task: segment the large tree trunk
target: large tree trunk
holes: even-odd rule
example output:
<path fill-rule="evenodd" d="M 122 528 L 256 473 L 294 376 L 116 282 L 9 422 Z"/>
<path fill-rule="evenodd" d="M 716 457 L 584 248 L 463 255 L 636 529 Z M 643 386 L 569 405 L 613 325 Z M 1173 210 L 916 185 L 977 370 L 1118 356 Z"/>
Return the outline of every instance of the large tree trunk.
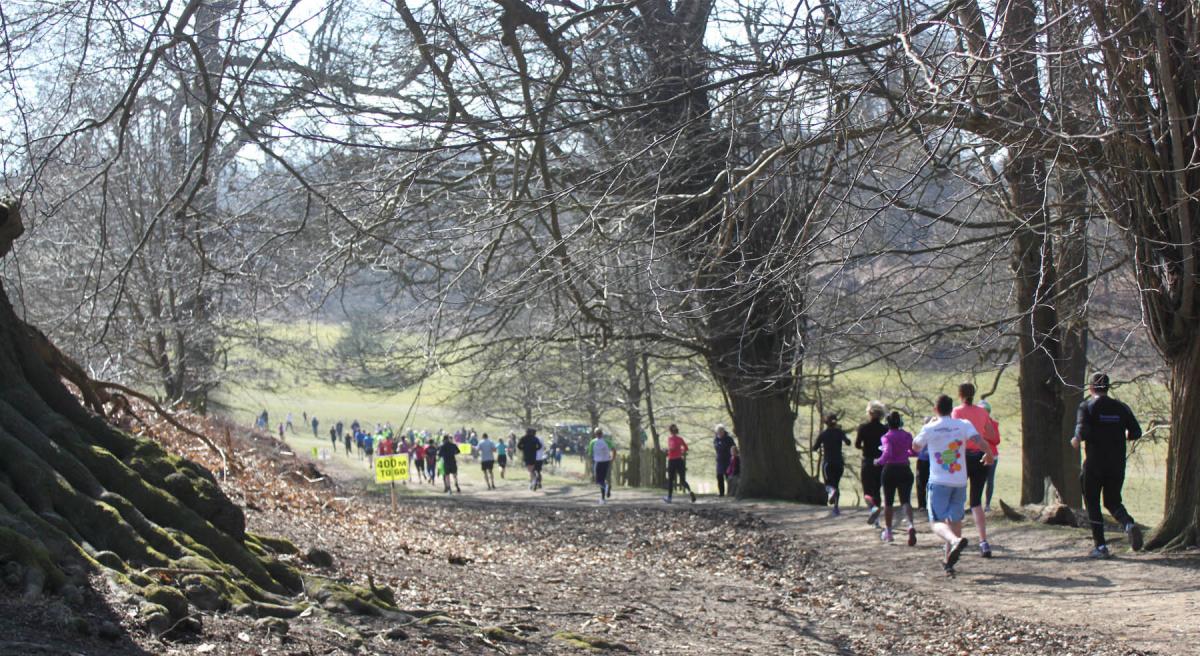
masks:
<path fill-rule="evenodd" d="M 1189 347 L 1169 362 L 1171 369 L 1171 429 L 1168 449 L 1165 506 L 1165 513 L 1162 521 L 1146 544 L 1151 548 L 1181 548 L 1200 544 L 1200 343 L 1194 338 Z"/>
<path fill-rule="evenodd" d="M 1055 271 L 1045 203 L 1046 195 L 1046 169 L 1040 153 L 1026 151 L 1022 144 L 1010 144 L 1010 160 L 1004 172 L 1009 191 L 1009 198 L 1016 225 L 1012 259 L 1017 289 L 1019 376 L 1022 419 L 1022 503 L 1037 503 L 1043 501 L 1045 477 L 1061 478 L 1063 454 L 1059 432 L 1062 414 L 1057 363 L 1059 352 L 1057 337 L 1058 320 L 1052 297 L 1055 286 Z M 1002 26 L 1000 39 L 1005 55 L 998 60 L 1003 91 L 995 110 L 1016 118 L 1038 116 L 1042 110 L 1042 96 L 1035 56 L 1026 45 L 1038 36 L 1037 11 L 1032 0 L 1003 0 L 997 4 L 998 21 Z"/>
<path fill-rule="evenodd" d="M 737 491 L 738 498 L 780 498 L 815 503 L 823 502 L 825 493 L 823 486 L 803 469 L 795 444 L 794 430 L 796 415 L 787 394 L 751 395 L 729 392 L 729 400 L 733 416 L 734 432 L 738 439 L 742 462 L 742 468 Z"/>
<path fill-rule="evenodd" d="M 1049 473 L 1064 503 L 1073 508 L 1082 507 L 1079 452 L 1071 447 L 1069 439 L 1074 433 L 1077 406 L 1082 400 L 1088 365 L 1088 329 L 1087 310 L 1088 290 L 1085 284 L 1088 272 L 1087 234 L 1088 216 L 1086 182 L 1079 174 L 1060 175 L 1063 210 L 1071 219 L 1059 234 L 1056 265 L 1058 290 L 1057 301 L 1060 352 L 1059 373 L 1060 426 L 1057 438 L 1058 463 Z M 1047 449 L 1056 449 L 1052 441 Z"/>
<path fill-rule="evenodd" d="M 1021 504 L 1043 502 L 1046 476 L 1061 479 L 1063 452 L 1061 446 L 1064 438 L 1059 434 L 1062 418 L 1058 369 L 1057 313 L 1050 300 L 1054 289 L 1054 270 L 1042 207 L 1044 189 L 1038 185 L 1045 174 L 1039 160 L 1019 156 L 1009 167 L 1007 174 L 1013 205 L 1025 227 L 1018 229 L 1013 254 L 1017 288 L 1017 309 L 1020 314 L 1018 345 L 1022 440 L 1022 479 Z"/>

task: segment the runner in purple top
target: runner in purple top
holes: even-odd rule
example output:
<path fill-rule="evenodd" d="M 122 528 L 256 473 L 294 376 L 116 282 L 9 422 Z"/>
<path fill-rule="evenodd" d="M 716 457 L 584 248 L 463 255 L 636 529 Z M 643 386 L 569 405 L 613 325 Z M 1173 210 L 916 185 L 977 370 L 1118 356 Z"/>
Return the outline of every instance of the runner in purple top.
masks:
<path fill-rule="evenodd" d="M 884 501 L 884 527 L 880 538 L 885 542 L 893 542 L 893 504 L 897 494 L 908 521 L 908 546 L 916 546 L 916 535 L 911 504 L 911 493 L 914 477 L 909 465 L 909 458 L 919 455 L 912 450 L 913 436 L 902 429 L 903 420 L 899 412 L 893 411 L 887 418 L 888 431 L 881 438 L 881 454 L 873 463 L 881 467 L 881 479 Z"/>

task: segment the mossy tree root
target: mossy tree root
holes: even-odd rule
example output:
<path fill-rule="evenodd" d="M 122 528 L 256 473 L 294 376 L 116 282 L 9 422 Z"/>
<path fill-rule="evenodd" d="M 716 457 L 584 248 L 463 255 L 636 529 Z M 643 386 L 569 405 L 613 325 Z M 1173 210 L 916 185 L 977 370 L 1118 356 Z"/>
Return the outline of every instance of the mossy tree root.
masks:
<path fill-rule="evenodd" d="M 174 582 L 206 611 L 258 603 L 263 614 L 291 612 L 308 586 L 300 571 L 277 558 L 285 542 L 246 537 L 244 512 L 223 493 L 212 474 L 194 463 L 167 453 L 159 444 L 123 433 L 82 407 L 27 343 L 27 335 L 0 285 L 0 455 L 0 569 L 7 583 L 20 586 L 27 596 L 83 584 L 89 570 L 100 571 L 144 598 L 165 569 L 209 572 L 213 576 L 185 576 Z M 376 614 L 395 611 L 394 606 L 368 591 L 341 585 L 317 585 L 326 601 L 349 610 Z M 158 577 L 140 573 L 144 568 L 160 568 Z M 154 597 L 179 599 L 154 587 Z M 181 605 L 170 604 L 176 614 Z"/>

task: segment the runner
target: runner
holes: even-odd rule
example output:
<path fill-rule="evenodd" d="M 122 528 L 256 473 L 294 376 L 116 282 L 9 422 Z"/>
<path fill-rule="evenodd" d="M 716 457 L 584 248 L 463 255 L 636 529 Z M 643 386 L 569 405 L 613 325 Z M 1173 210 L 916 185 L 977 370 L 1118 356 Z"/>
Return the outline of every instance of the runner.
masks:
<path fill-rule="evenodd" d="M 861 450 L 862 456 L 860 473 L 864 496 L 869 511 L 867 523 L 879 528 L 878 520 L 880 512 L 880 478 L 881 468 L 873 464 L 879 454 L 880 440 L 887 429 L 881 421 L 887 413 L 886 407 L 881 401 L 873 400 L 867 405 L 868 421 L 857 428 L 855 447 Z"/>
<path fill-rule="evenodd" d="M 544 441 L 540 441 L 541 445 L 535 455 L 535 461 L 536 483 L 533 490 L 541 489 L 543 481 L 543 472 L 548 456 L 548 447 Z"/>
<path fill-rule="evenodd" d="M 729 466 L 726 471 L 726 476 L 728 487 L 728 493 L 731 497 L 736 495 L 737 487 L 740 480 L 740 466 L 741 462 L 738 448 L 735 446 L 731 448 L 731 458 Z"/>
<path fill-rule="evenodd" d="M 500 477 L 505 479 L 505 474 L 507 462 L 508 442 L 502 438 L 496 441 L 497 455 L 497 461 L 500 471 Z M 514 437 L 510 432 L 510 440 Z"/>
<path fill-rule="evenodd" d="M 529 474 L 529 490 L 535 490 L 535 485 L 540 487 L 540 472 L 537 471 L 537 454 L 543 447 L 541 439 L 537 437 L 535 428 L 527 428 L 525 435 L 516 444 L 517 448 L 521 451 L 524 464 Z"/>
<path fill-rule="evenodd" d="M 1077 424 L 1071 445 L 1078 450 L 1081 442 L 1085 445 L 1085 457 L 1082 467 L 1083 494 L 1095 545 L 1090 557 L 1106 559 L 1112 557 L 1105 540 L 1101 502 L 1103 494 L 1103 505 L 1124 528 L 1133 551 L 1140 551 L 1143 543 L 1142 532 L 1123 505 L 1122 492 L 1126 463 L 1126 441 L 1140 439 L 1143 430 L 1128 405 L 1108 396 L 1110 381 L 1106 374 L 1098 373 L 1093 375 L 1090 386 L 1092 397 L 1081 404 L 1077 411 Z"/>
<path fill-rule="evenodd" d="M 495 462 L 496 448 L 496 444 L 489 438 L 487 433 L 484 433 L 481 440 L 478 441 L 476 447 L 485 481 L 489 490 L 496 489 L 494 478 L 493 467 Z"/>
<path fill-rule="evenodd" d="M 444 493 L 451 494 L 450 479 L 452 475 L 454 479 L 454 490 L 461 493 L 457 476 L 457 463 L 456 459 L 459 453 L 459 448 L 457 444 L 451 440 L 451 436 L 445 435 L 441 446 L 437 451 L 437 455 L 441 458 L 442 464 L 444 488 Z"/>
<path fill-rule="evenodd" d="M 930 449 L 931 469 L 927 498 L 929 519 L 932 532 L 944 542 L 943 568 L 947 576 L 954 576 L 954 567 L 969 541 L 961 535 L 968 480 L 965 465 L 967 444 L 973 441 L 982 452 L 984 464 L 991 464 L 991 454 L 986 444 L 970 422 L 952 418 L 953 402 L 947 395 L 940 395 L 935 402 L 936 418 L 923 427 L 913 442 L 916 447 Z"/>
<path fill-rule="evenodd" d="M 726 488 L 726 471 L 729 467 L 731 458 L 731 449 L 736 446 L 735 440 L 728 432 L 723 424 L 716 424 L 713 443 L 716 454 L 716 475 L 719 498 L 725 496 Z"/>
<path fill-rule="evenodd" d="M 350 458 L 352 454 L 352 437 L 350 433 L 345 433 L 344 438 L 345 454 L 347 458 Z"/>
<path fill-rule="evenodd" d="M 364 454 L 368 469 L 373 469 L 373 457 L 374 437 L 369 434 L 364 434 L 362 444 Z"/>
<path fill-rule="evenodd" d="M 909 458 L 917 455 L 912 449 L 912 435 L 902 429 L 904 423 L 899 412 L 893 411 L 887 418 L 888 431 L 881 439 L 881 455 L 875 462 L 881 469 L 881 479 L 884 501 L 884 528 L 881 534 L 882 541 L 889 543 L 893 541 L 893 504 L 897 495 L 908 522 L 907 537 L 908 546 L 916 546 L 916 534 L 911 503 L 911 494 L 914 478 L 909 463 Z"/>
<path fill-rule="evenodd" d="M 984 498 L 984 513 L 991 512 L 991 502 L 994 496 L 995 480 L 999 457 L 998 444 L 993 446 L 993 455 L 994 459 L 992 464 L 989 468 Z M 988 414 L 999 443 L 1000 434 L 998 421 L 992 415 L 992 409 L 990 403 L 985 400 L 981 400 L 979 404 Z"/>
<path fill-rule="evenodd" d="M 825 418 L 826 429 L 817 436 L 812 448 L 821 454 L 822 462 L 821 467 L 827 494 L 827 504 L 833 507 L 829 516 L 836 517 L 840 515 L 839 501 L 840 497 L 840 480 L 844 472 L 844 462 L 842 447 L 850 445 L 850 440 L 839 424 L 839 415 L 830 412 Z"/>
<path fill-rule="evenodd" d="M 986 517 L 982 499 L 989 472 L 989 466 L 983 462 L 984 450 L 976 449 L 968 445 L 966 466 L 969 483 L 969 505 L 980 540 L 979 545 L 980 555 L 985 558 L 992 558 L 992 552 L 988 539 L 986 527 Z M 990 417 L 985 409 L 973 403 L 976 389 L 972 383 L 967 382 L 959 385 L 958 394 L 961 404 L 953 410 L 952 417 L 969 421 L 986 443 L 986 452 L 994 459 L 999 441 L 999 435 Z"/>
<path fill-rule="evenodd" d="M 928 449 L 920 449 L 917 459 L 917 475 L 916 488 L 918 500 L 918 509 L 923 511 L 927 509 L 927 490 L 930 473 L 930 465 Z"/>
<path fill-rule="evenodd" d="M 426 478 L 425 473 L 425 460 L 426 448 L 424 444 L 417 441 L 411 452 L 411 456 L 414 464 L 417 469 L 418 483 L 424 482 Z"/>
<path fill-rule="evenodd" d="M 337 448 L 338 437 L 337 432 L 335 427 L 330 427 L 331 449 L 331 453 L 335 453 Z"/>
<path fill-rule="evenodd" d="M 314 438 L 318 438 L 318 430 L 319 422 L 318 418 L 314 415 L 311 420 L 311 425 L 314 437 Z"/>
<path fill-rule="evenodd" d="M 667 495 L 662 499 L 667 503 L 671 503 L 677 478 L 679 486 L 688 492 L 692 503 L 696 503 L 696 497 L 686 480 L 686 469 L 685 458 L 688 451 L 688 446 L 685 440 L 678 433 L 678 426 L 672 423 L 668 428 L 669 435 L 667 439 Z"/>
<path fill-rule="evenodd" d="M 286 429 L 294 433 L 295 432 L 293 422 L 293 414 L 289 411 L 286 416 Z"/>
<path fill-rule="evenodd" d="M 594 479 L 600 488 L 600 496 L 599 503 L 604 504 L 607 498 L 611 498 L 611 487 L 609 481 L 610 467 L 615 455 L 616 449 L 615 443 L 603 433 L 602 429 L 596 427 L 593 438 L 586 447 L 586 453 L 593 463 L 593 471 Z"/>
<path fill-rule="evenodd" d="M 436 478 L 438 448 L 434 439 L 430 437 L 427 442 L 425 454 L 426 472 L 428 480 L 431 485 L 435 484 Z"/>

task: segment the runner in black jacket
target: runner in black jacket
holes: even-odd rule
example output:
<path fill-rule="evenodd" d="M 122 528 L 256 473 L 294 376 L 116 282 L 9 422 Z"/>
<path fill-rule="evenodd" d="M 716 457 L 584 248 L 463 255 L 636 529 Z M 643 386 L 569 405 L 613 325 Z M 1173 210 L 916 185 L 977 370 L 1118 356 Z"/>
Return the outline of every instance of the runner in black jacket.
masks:
<path fill-rule="evenodd" d="M 1103 505 L 1123 527 L 1135 552 L 1141 550 L 1143 538 L 1140 530 L 1123 505 L 1121 496 L 1126 464 L 1126 442 L 1141 438 L 1142 432 L 1139 423 L 1127 405 L 1108 396 L 1109 379 L 1106 374 L 1098 373 L 1093 376 L 1090 387 L 1093 396 L 1078 407 L 1075 434 L 1070 442 L 1077 450 L 1082 441 L 1086 454 L 1081 475 L 1084 500 L 1092 530 L 1095 547 L 1090 555 L 1094 558 L 1107 558 L 1111 556 L 1105 541 L 1101 503 L 1103 494 Z"/>

